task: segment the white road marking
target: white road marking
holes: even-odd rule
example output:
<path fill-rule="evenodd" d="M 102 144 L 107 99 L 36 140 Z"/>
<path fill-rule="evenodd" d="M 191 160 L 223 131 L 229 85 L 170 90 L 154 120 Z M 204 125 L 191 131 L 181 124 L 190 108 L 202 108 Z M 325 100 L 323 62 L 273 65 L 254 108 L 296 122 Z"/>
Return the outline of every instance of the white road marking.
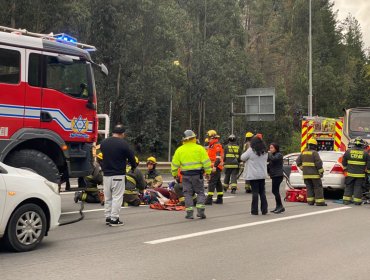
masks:
<path fill-rule="evenodd" d="M 348 206 L 341 207 L 327 210 L 325 210 L 308 213 L 291 216 L 273 219 L 255 222 L 226 227 L 220 228 L 188 234 L 171 237 L 160 239 L 144 242 L 144 243 L 153 245 L 163 243 L 184 239 L 196 237 L 215 233 L 233 230 L 243 228 L 255 226 L 259 225 L 272 223 L 289 220 L 310 216 L 323 214 L 343 210 L 350 209 L 352 208 Z"/>

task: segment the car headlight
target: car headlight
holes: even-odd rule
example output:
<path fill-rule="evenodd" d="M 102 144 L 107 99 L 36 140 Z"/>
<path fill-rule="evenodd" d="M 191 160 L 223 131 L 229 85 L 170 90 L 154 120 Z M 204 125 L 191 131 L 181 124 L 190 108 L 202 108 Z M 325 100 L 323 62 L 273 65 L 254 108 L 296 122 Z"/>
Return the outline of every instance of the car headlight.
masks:
<path fill-rule="evenodd" d="M 59 194 L 59 186 L 55 183 L 45 180 L 45 183 L 54 193 Z"/>

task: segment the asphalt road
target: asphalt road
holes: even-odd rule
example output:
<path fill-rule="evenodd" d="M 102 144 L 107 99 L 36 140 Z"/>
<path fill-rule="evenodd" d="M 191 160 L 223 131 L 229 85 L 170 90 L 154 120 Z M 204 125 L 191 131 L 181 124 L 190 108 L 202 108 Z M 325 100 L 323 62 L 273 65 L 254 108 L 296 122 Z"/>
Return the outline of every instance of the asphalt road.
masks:
<path fill-rule="evenodd" d="M 369 279 L 370 237 L 369 204 L 358 207 L 346 207 L 328 200 L 328 207 L 309 206 L 301 203 L 285 203 L 286 213 L 278 215 L 274 214 L 250 216 L 251 195 L 238 191 L 237 195 L 225 194 L 224 204 L 206 207 L 207 220 L 185 220 L 183 212 L 152 210 L 147 206 L 124 208 L 120 213 L 126 225 L 114 228 L 105 225 L 102 208 L 99 204 L 87 204 L 85 217 L 83 221 L 56 229 L 45 238 L 37 250 L 26 253 L 11 253 L 0 250 L 0 279 L 138 279 L 217 280 L 258 279 L 262 280 L 333 279 Z M 62 221 L 77 217 L 78 204 L 74 204 L 72 193 L 62 194 L 63 206 Z M 275 208 L 270 183 L 267 183 L 269 209 Z"/>

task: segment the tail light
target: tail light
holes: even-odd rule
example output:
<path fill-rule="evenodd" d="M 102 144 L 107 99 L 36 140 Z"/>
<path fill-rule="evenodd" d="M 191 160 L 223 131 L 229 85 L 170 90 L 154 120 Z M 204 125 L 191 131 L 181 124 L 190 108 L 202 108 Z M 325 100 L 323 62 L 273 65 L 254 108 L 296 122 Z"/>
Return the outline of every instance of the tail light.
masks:
<path fill-rule="evenodd" d="M 299 173 L 299 171 L 297 165 L 293 164 L 292 166 L 291 164 L 291 173 Z"/>
<path fill-rule="evenodd" d="M 340 164 L 336 163 L 331 170 L 330 173 L 335 174 L 344 174 L 344 170 L 342 166 Z"/>

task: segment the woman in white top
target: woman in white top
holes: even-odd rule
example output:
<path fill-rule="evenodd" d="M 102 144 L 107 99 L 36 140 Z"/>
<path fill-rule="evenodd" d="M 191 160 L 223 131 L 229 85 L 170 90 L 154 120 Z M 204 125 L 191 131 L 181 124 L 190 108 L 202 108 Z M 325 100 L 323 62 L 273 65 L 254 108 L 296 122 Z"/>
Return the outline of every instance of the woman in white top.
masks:
<path fill-rule="evenodd" d="M 246 162 L 248 164 L 248 168 L 246 173 L 246 180 L 250 181 L 251 186 L 252 190 L 252 196 L 251 215 L 258 215 L 258 197 L 260 197 L 261 203 L 261 209 L 262 215 L 266 215 L 268 211 L 268 205 L 265 192 L 265 179 L 267 176 L 267 163 L 268 155 L 266 150 L 266 146 L 263 140 L 261 134 L 257 134 L 256 136 L 252 138 L 250 147 L 241 156 L 241 160 Z"/>

